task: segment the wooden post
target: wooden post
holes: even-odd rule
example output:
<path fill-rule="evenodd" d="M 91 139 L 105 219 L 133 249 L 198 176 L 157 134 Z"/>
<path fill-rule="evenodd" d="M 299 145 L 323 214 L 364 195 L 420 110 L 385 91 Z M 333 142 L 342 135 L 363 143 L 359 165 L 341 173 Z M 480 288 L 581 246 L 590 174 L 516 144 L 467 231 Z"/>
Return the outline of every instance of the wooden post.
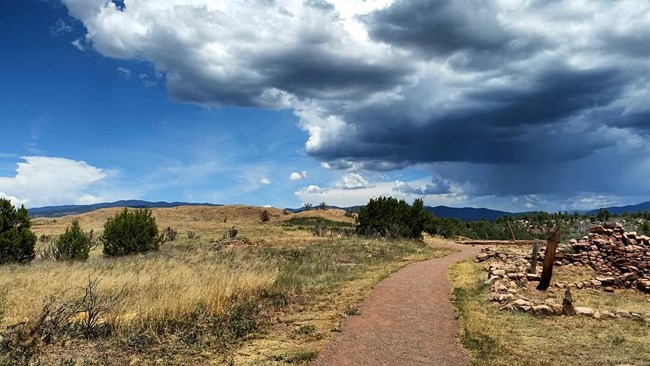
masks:
<path fill-rule="evenodd" d="M 555 257 L 556 252 L 559 240 L 560 234 L 559 228 L 555 228 L 551 233 L 547 242 L 547 245 L 545 253 L 545 257 L 541 279 L 540 283 L 537 287 L 537 290 L 543 291 L 547 290 L 550 285 Z"/>
<path fill-rule="evenodd" d="M 528 272 L 535 275 L 536 271 L 537 263 L 538 259 L 539 251 L 540 244 L 538 240 L 534 240 L 533 243 L 532 253 L 531 258 L 531 264 Z"/>
<path fill-rule="evenodd" d="M 511 232 L 512 240 L 515 241 L 516 241 L 516 238 L 513 230 L 509 220 L 506 222 L 508 222 L 509 228 Z"/>
<path fill-rule="evenodd" d="M 575 310 L 572 303 L 572 298 L 569 287 L 568 289 L 567 287 L 564 297 L 563 302 L 563 306 L 562 313 L 565 315 L 571 316 L 575 315 Z"/>

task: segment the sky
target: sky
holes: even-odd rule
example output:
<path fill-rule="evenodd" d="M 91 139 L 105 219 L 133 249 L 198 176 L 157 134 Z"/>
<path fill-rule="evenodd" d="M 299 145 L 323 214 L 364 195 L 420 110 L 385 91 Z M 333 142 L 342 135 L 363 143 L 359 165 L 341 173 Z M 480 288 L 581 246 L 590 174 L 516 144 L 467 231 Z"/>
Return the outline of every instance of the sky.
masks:
<path fill-rule="evenodd" d="M 345 206 L 365 204 L 372 197 L 389 196 L 455 207 L 485 207 L 516 212 L 536 210 L 570 211 L 650 201 L 650 1 L 427 0 L 0 0 L 0 196 L 30 207 L 135 199 L 299 207 L 306 203 Z"/>

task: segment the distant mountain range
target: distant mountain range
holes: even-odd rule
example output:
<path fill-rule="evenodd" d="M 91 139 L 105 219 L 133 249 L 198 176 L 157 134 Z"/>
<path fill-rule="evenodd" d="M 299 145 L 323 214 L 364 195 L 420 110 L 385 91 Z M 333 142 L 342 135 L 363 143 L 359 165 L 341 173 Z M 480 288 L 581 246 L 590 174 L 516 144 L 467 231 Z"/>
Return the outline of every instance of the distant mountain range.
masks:
<path fill-rule="evenodd" d="M 124 207 L 135 208 L 166 208 L 182 206 L 224 206 L 219 204 L 178 202 L 153 202 L 138 200 L 123 200 L 117 202 L 93 204 L 89 205 L 74 205 L 52 206 L 28 209 L 29 213 L 32 217 L 57 217 L 75 214 L 81 214 L 104 208 Z M 520 213 L 515 213 L 495 210 L 484 208 L 472 208 L 470 207 L 458 208 L 443 206 L 434 206 L 436 207 L 424 206 L 428 211 L 433 213 L 437 217 L 443 217 L 456 218 L 468 221 L 477 221 L 482 219 L 486 219 L 492 221 L 501 217 L 518 215 Z M 650 211 L 650 202 L 646 202 L 635 205 L 608 207 L 605 208 L 612 214 L 632 213 L 642 211 Z M 358 211 L 362 206 L 353 206 L 351 207 L 333 207 L 354 211 Z M 294 209 L 289 208 L 288 210 L 292 212 L 300 212 L 305 210 L 304 208 Z M 599 209 L 584 212 L 581 213 L 592 214 L 598 213 Z"/>
<path fill-rule="evenodd" d="M 650 202 L 644 202 L 639 204 L 633 205 L 621 206 L 609 207 L 605 207 L 609 212 L 611 214 L 617 214 L 632 213 L 644 211 L 650 211 Z M 597 209 L 586 212 L 589 214 L 596 214 L 601 209 Z"/>
<path fill-rule="evenodd" d="M 486 219 L 492 221 L 504 216 L 511 216 L 517 214 L 484 208 L 472 208 L 468 207 L 460 208 L 456 208 L 444 206 L 431 207 L 427 206 L 425 208 L 436 217 L 443 217 L 456 218 L 468 221 L 478 221 L 482 219 Z"/>
<path fill-rule="evenodd" d="M 219 204 L 201 203 L 175 202 L 153 202 L 138 200 L 122 200 L 117 202 L 105 203 L 101 203 L 86 205 L 73 205 L 51 206 L 27 209 L 31 217 L 58 217 L 68 215 L 81 214 L 105 208 L 125 207 L 132 208 L 168 208 L 182 206 L 224 206 Z"/>

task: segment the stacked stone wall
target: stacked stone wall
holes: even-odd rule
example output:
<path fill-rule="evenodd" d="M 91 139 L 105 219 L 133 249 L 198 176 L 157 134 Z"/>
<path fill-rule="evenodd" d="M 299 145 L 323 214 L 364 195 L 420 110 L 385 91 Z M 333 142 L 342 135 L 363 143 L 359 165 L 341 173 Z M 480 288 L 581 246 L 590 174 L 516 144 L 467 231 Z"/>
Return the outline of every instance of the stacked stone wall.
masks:
<path fill-rule="evenodd" d="M 562 264 L 587 265 L 593 268 L 597 274 L 606 278 L 610 286 L 627 288 L 636 287 L 645 292 L 650 292 L 650 237 L 639 235 L 635 232 L 626 232 L 619 223 L 610 223 L 602 226 L 596 226 L 589 229 L 589 234 L 578 240 L 572 239 L 570 245 L 574 253 L 562 255 Z"/>

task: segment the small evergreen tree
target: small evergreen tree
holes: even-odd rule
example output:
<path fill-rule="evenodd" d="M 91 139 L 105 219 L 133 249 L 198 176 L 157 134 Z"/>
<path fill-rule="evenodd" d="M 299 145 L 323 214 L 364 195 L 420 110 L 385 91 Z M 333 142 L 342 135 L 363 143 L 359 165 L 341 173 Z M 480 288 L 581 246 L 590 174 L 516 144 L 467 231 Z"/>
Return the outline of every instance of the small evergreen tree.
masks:
<path fill-rule="evenodd" d="M 391 197 L 382 197 L 375 199 L 371 199 L 368 204 L 359 211 L 357 231 L 360 235 L 369 236 L 378 236 L 390 238 L 421 238 L 423 230 L 432 219 L 432 214 L 425 210 L 422 199 L 416 199 L 411 206 L 403 200 L 398 200 Z"/>
<path fill-rule="evenodd" d="M 610 212 L 606 209 L 601 208 L 598 212 L 597 216 L 596 217 L 598 221 L 602 221 L 603 222 L 609 220 L 611 216 Z"/>
<path fill-rule="evenodd" d="M 644 222 L 638 227 L 637 231 L 638 231 L 640 235 L 650 235 L 650 221 L 646 220 L 644 220 Z"/>
<path fill-rule="evenodd" d="M 88 259 L 90 248 L 92 244 L 89 235 L 84 232 L 79 225 L 78 221 L 74 220 L 71 225 L 71 227 L 66 228 L 66 232 L 58 238 L 55 245 L 56 249 L 54 254 L 55 260 L 70 260 L 68 261 L 77 260 L 84 261 Z"/>
<path fill-rule="evenodd" d="M 0 199 L 0 264 L 6 263 L 17 262 L 22 263 L 31 261 L 35 255 L 34 249 L 37 238 L 35 234 L 30 230 L 31 225 L 30 218 L 27 211 L 23 205 L 19 210 L 15 208 L 8 199 Z"/>
<path fill-rule="evenodd" d="M 103 251 L 106 256 L 117 256 L 126 255 L 134 253 L 143 253 L 154 250 L 158 250 L 163 238 L 159 235 L 157 226 L 151 210 L 147 209 L 141 209 L 130 211 L 126 208 L 113 217 L 108 219 L 104 226 L 104 232 L 100 238 L 104 246 Z"/>

